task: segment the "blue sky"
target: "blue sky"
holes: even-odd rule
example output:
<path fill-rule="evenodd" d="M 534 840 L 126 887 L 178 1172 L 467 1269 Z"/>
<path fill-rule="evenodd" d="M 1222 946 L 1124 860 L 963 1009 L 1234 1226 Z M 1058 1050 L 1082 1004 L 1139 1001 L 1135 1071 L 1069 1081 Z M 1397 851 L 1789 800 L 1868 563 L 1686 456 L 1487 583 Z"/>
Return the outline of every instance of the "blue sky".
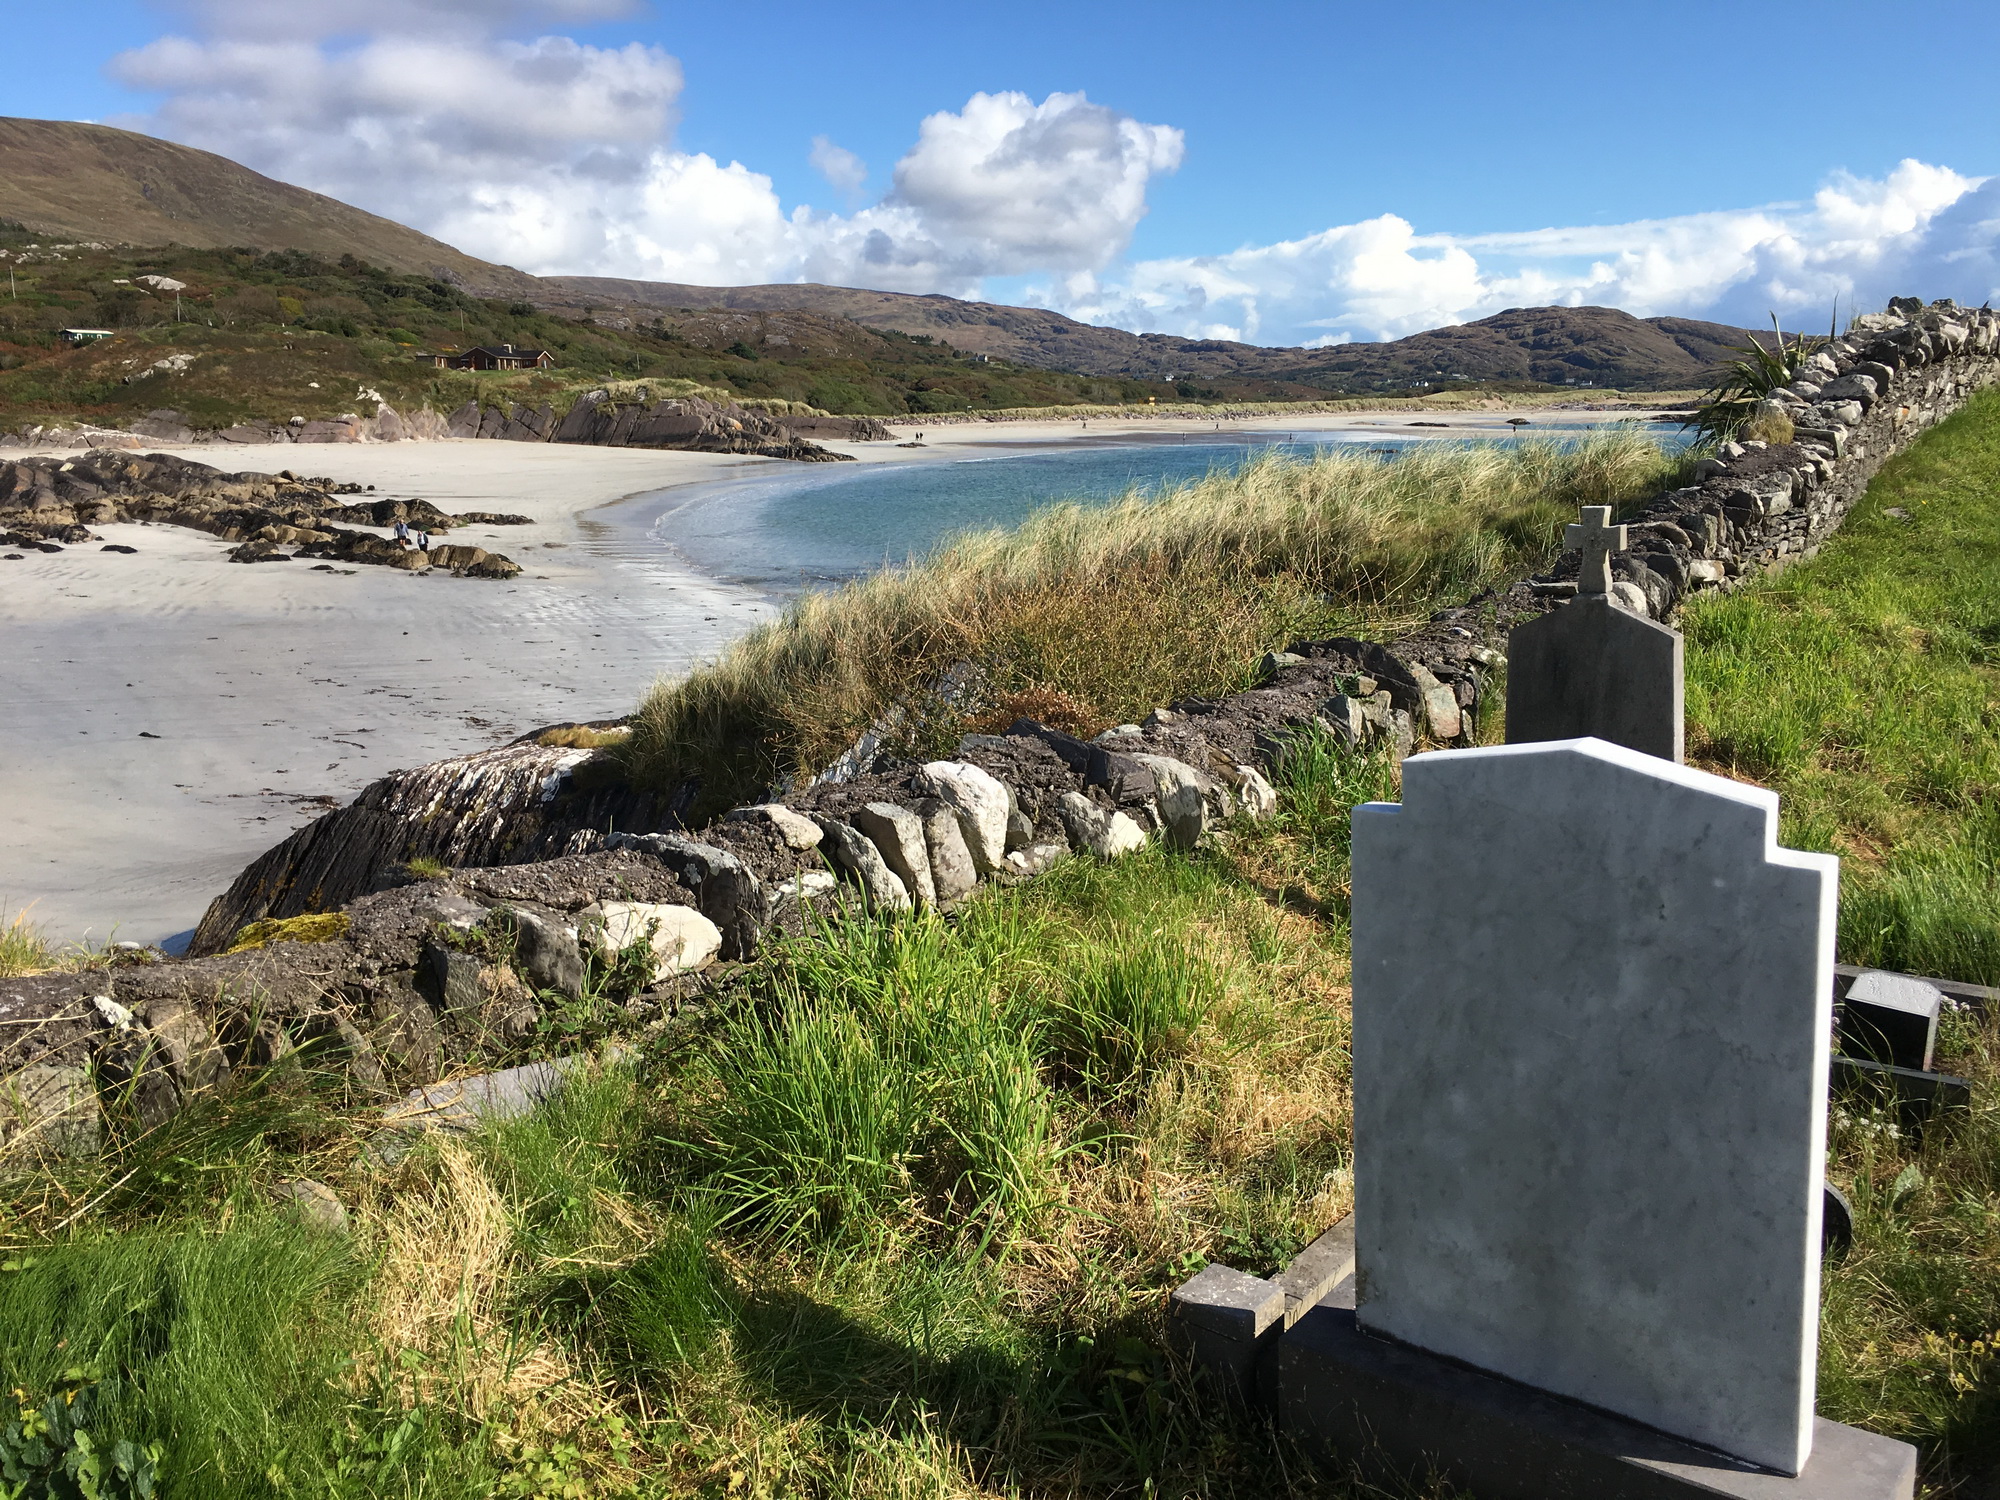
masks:
<path fill-rule="evenodd" d="M 1122 326 L 1290 343 L 1390 336 L 1530 302 L 1567 300 L 1755 322 L 1768 307 L 1802 319 L 1902 291 L 1979 301 L 1994 292 L 2000 197 L 2000 97 L 1971 63 L 1994 39 L 1992 4 L 1718 4 L 1090 5 L 931 8 L 617 0 L 351 0 L 338 7 L 209 0 L 173 5 L 89 0 L 12 17 L 16 53 L 42 60 L 8 79 L 5 113 L 114 121 L 197 144 L 428 229 L 475 253 L 526 267 L 717 283 L 808 278 L 1042 303 Z"/>

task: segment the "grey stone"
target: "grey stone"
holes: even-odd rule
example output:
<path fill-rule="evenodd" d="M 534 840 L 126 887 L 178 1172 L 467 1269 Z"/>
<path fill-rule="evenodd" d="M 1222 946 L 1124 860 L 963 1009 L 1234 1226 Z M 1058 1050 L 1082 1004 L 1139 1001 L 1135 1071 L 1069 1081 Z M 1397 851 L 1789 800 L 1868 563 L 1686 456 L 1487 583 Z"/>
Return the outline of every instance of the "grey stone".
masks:
<path fill-rule="evenodd" d="M 869 907 L 877 909 L 908 910 L 912 904 L 907 888 L 901 879 L 889 866 L 875 843 L 850 825 L 836 819 L 820 818 L 818 822 L 825 836 L 822 848 L 836 866 L 854 879 Z"/>
<path fill-rule="evenodd" d="M 1441 1481 L 1484 1500 L 1913 1500 L 1917 1451 L 1908 1444 L 1822 1419 L 1812 1422 L 1811 1457 L 1795 1478 L 1751 1467 L 1627 1420 L 1366 1333 L 1343 1302 L 1349 1282 L 1276 1339 L 1272 1359 L 1280 1427 L 1311 1454 L 1342 1467 L 1357 1465 L 1366 1479 L 1393 1484 L 1414 1480 L 1427 1489 Z"/>
<path fill-rule="evenodd" d="M 1412 663 L 1411 672 L 1418 685 L 1425 721 L 1431 738 L 1441 743 L 1456 740 L 1462 732 L 1462 715 L 1455 693 L 1420 664 Z"/>
<path fill-rule="evenodd" d="M 1357 747 L 1363 744 L 1370 723 L 1364 716 L 1362 704 L 1352 697 L 1342 694 L 1330 698 L 1319 710 L 1318 717 L 1326 726 L 1336 741 L 1346 746 Z"/>
<path fill-rule="evenodd" d="M 965 762 L 936 761 L 924 764 L 914 781 L 917 792 L 943 801 L 958 817 L 966 845 L 979 872 L 988 873 L 1002 869 L 1006 852 L 1007 820 L 1013 797 L 1004 784 L 983 769 Z"/>
<path fill-rule="evenodd" d="M 1411 714 L 1401 708 L 1389 711 L 1385 738 L 1392 757 L 1398 764 L 1413 753 L 1415 744 L 1415 726 Z"/>
<path fill-rule="evenodd" d="M 1854 979 L 1841 1005 L 1838 1034 L 1839 1050 L 1844 1054 L 1926 1072 L 1932 1065 L 1938 1022 L 1945 998 L 1940 990 L 1918 978 L 1870 970 Z"/>
<path fill-rule="evenodd" d="M 98 1150 L 102 1133 L 102 1115 L 96 1087 L 87 1068 L 81 1066 L 37 1064 L 21 1068 L 0 1080 L 0 1164 L 49 1156 L 87 1155 Z"/>
<path fill-rule="evenodd" d="M 1008 816 L 1006 839 L 1006 846 L 1009 851 L 1019 850 L 1034 840 L 1034 823 L 1027 815 L 1016 807 Z"/>
<path fill-rule="evenodd" d="M 1039 842 L 1009 853 L 1006 857 L 1006 868 L 1010 873 L 1023 876 L 1039 875 L 1070 854 L 1071 850 L 1066 844 L 1051 842 Z"/>
<path fill-rule="evenodd" d="M 208 1024 L 192 1006 L 179 999 L 161 999 L 147 1007 L 146 1024 L 168 1062 L 183 1096 L 221 1083 L 230 1073 L 228 1061 Z"/>
<path fill-rule="evenodd" d="M 536 989 L 553 991 L 573 999 L 581 994 L 586 971 L 576 924 L 549 914 L 518 907 L 511 909 L 516 933 L 516 955 L 525 977 Z"/>
<path fill-rule="evenodd" d="M 1253 1341 L 1280 1323 L 1286 1310 L 1283 1287 L 1213 1262 L 1170 1294 L 1169 1315 L 1191 1325 L 1205 1328 L 1239 1341 Z"/>
<path fill-rule="evenodd" d="M 903 883 L 907 894 L 918 907 L 925 909 L 935 907 L 938 897 L 929 858 L 923 818 L 909 809 L 885 801 L 867 804 L 849 814 L 852 825 L 873 841 L 889 866 Z"/>
<path fill-rule="evenodd" d="M 1854 371 L 1833 380 L 1822 388 L 1819 400 L 1823 403 L 1834 402 L 1854 402 L 1860 404 L 1864 409 L 1875 401 L 1878 393 L 1877 382 L 1868 375 Z"/>
<path fill-rule="evenodd" d="M 606 959 L 639 942 L 647 942 L 657 976 L 700 969 L 714 959 L 722 946 L 721 930 L 700 911 L 681 904 L 610 901 L 595 908 L 599 924 L 593 934 L 593 946 Z"/>
<path fill-rule="evenodd" d="M 1254 821 L 1260 821 L 1276 813 L 1278 802 L 1276 791 L 1256 767 L 1238 764 L 1235 768 L 1238 778 L 1236 789 L 1238 800 L 1244 812 Z"/>
<path fill-rule="evenodd" d="M 1608 596 L 1631 612 L 1642 617 L 1650 616 L 1654 611 L 1653 601 L 1645 589 L 1637 583 L 1623 578 L 1613 582 Z"/>
<path fill-rule="evenodd" d="M 1115 859 L 1143 847 L 1146 835 L 1139 825 L 1123 812 L 1102 808 L 1080 793 L 1068 792 L 1057 801 L 1057 816 L 1074 847 L 1104 860 Z"/>
<path fill-rule="evenodd" d="M 817 847 L 822 837 L 819 827 L 808 817 L 780 804 L 760 804 L 733 809 L 726 815 L 729 820 L 767 823 L 791 849 L 802 852 Z"/>
<path fill-rule="evenodd" d="M 344 1235 L 350 1232 L 350 1219 L 344 1205 L 331 1188 L 314 1179 L 283 1179 L 271 1185 L 270 1194 L 275 1204 L 312 1227 L 331 1233 Z"/>
<path fill-rule="evenodd" d="M 1353 814 L 1353 1068 L 1359 1311 L 1363 1328 L 1783 1472 L 1797 1473 L 1810 1446 L 1837 860 L 1776 847 L 1777 796 L 1597 740 L 1429 753 L 1403 765 L 1404 805 L 1369 804 Z"/>
<path fill-rule="evenodd" d="M 1683 644 L 1679 633 L 1599 597 L 1582 596 L 1510 632 L 1507 692 L 1507 741 L 1512 745 L 1592 736 L 1676 763 L 1683 759 Z"/>
<path fill-rule="evenodd" d="M 923 821 L 924 836 L 937 900 L 943 906 L 963 899 L 977 887 L 978 874 L 957 816 L 948 805 L 937 799 L 926 799 L 917 810 Z"/>
<path fill-rule="evenodd" d="M 427 943 L 419 959 L 416 986 L 443 1016 L 455 1013 L 477 1014 L 489 998 L 482 977 L 483 964 L 477 956 L 452 950 L 441 943 Z"/>
<path fill-rule="evenodd" d="M 695 891 L 699 908 L 723 933 L 723 959 L 746 959 L 754 955 L 760 933 L 771 916 L 771 899 L 753 870 L 734 854 L 717 846 L 676 834 L 611 835 L 604 841 L 607 849 L 638 848 L 652 855 L 672 870 L 681 881 Z"/>
<path fill-rule="evenodd" d="M 1173 1344 L 1226 1393 L 1244 1401 L 1255 1400 L 1258 1371 L 1270 1347 L 1270 1335 L 1282 1326 L 1286 1297 L 1279 1286 L 1221 1265 L 1211 1264 L 1170 1294 L 1167 1331 Z"/>
<path fill-rule="evenodd" d="M 1191 848 L 1198 844 L 1210 825 L 1210 806 L 1215 790 L 1212 779 L 1200 770 L 1174 758 L 1150 754 L 1142 754 L 1132 757 L 1151 773 L 1157 789 L 1155 800 L 1165 831 L 1165 840 L 1170 847 Z"/>

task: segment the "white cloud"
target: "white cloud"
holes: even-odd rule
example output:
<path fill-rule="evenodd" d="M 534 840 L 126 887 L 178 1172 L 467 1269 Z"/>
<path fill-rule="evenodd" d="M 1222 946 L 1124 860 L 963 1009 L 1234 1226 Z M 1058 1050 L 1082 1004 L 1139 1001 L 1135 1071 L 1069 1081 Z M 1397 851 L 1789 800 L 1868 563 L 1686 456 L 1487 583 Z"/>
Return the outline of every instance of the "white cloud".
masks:
<path fill-rule="evenodd" d="M 541 272 L 591 273 L 720 285 L 797 279 L 977 297 L 988 276 L 1038 277 L 1033 299 L 1081 318 L 1135 329 L 1287 345 L 1389 338 L 1522 305 L 1593 303 L 1755 324 L 1771 310 L 1797 324 L 1906 293 L 1979 302 L 2000 293 L 2000 185 L 1912 159 L 1876 181 L 1837 174 L 1808 201 L 1623 224 L 1483 235 L 1428 235 L 1392 212 L 1291 240 L 1211 255 L 1123 262 L 1155 178 L 1179 168 L 1186 148 L 1179 129 L 1142 122 L 1074 93 L 988 92 L 924 119 L 880 200 L 855 209 L 869 172 L 860 157 L 820 135 L 809 159 L 843 201 L 843 213 L 785 206 L 764 173 L 673 146 L 683 82 L 679 62 L 657 46 L 598 47 L 531 31 L 629 14 L 636 0 L 349 0 L 338 6 L 279 7 L 263 0 L 183 0 L 193 36 L 169 36 L 117 58 L 114 72 L 163 99 L 154 116 L 124 123 L 204 147 L 423 229 L 474 254 Z"/>
<path fill-rule="evenodd" d="M 1216 255 L 1139 262 L 1103 284 L 1051 283 L 1037 299 L 1088 320 L 1141 330 L 1287 344 L 1391 338 L 1520 306 L 1597 304 L 1621 307 L 1640 316 L 1671 314 L 1758 325 L 1774 310 L 1789 323 L 1824 323 L 1834 311 L 1877 309 L 1892 295 L 1951 296 L 1974 305 L 2000 295 L 2000 179 L 1988 182 L 1908 159 L 1879 181 L 1838 174 L 1807 203 L 1622 224 L 1476 236 L 1424 235 L 1391 214 L 1294 240 Z"/>
<path fill-rule="evenodd" d="M 817 135 L 813 140 L 808 162 L 837 190 L 849 198 L 859 193 L 868 175 L 867 165 L 857 154 L 840 146 L 824 135 Z"/>
<path fill-rule="evenodd" d="M 204 148 L 420 228 L 473 254 L 540 272 L 590 273 L 721 284 L 806 278 L 903 290 L 975 294 L 986 275 L 1098 270 L 1123 252 L 1144 211 L 1147 182 L 1180 164 L 1181 132 L 1137 121 L 1076 94 L 975 94 L 963 111 L 930 115 L 882 201 L 849 215 L 785 210 L 766 175 L 671 146 L 683 81 L 679 62 L 658 47 L 598 48 L 559 35 L 512 41 L 504 25 L 594 18 L 623 9 L 625 0 L 360 0 L 296 32 L 270 28 L 265 0 L 202 0 L 189 11 L 208 35 L 163 38 L 114 60 L 121 80 L 164 96 L 154 116 L 126 123 Z M 810 159 L 835 188 L 852 198 L 868 175 L 861 158 L 820 136 Z"/>

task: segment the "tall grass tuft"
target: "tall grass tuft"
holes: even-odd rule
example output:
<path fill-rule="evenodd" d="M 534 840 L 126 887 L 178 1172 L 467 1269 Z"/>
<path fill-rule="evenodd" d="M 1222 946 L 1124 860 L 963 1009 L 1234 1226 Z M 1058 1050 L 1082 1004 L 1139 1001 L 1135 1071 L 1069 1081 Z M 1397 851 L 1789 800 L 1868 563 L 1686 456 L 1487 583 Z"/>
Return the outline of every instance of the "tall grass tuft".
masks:
<path fill-rule="evenodd" d="M 1678 468 L 1654 440 L 1631 430 L 1577 441 L 1412 448 L 1390 463 L 1366 451 L 1330 453 L 1306 461 L 1266 455 L 1241 469 L 1097 507 L 1055 504 L 1015 529 L 963 533 L 916 561 L 827 592 L 809 593 L 701 671 L 655 687 L 642 704 L 624 754 L 634 779 L 653 786 L 702 777 L 704 806 L 720 808 L 793 774 L 817 772 L 894 702 L 918 705 L 954 664 L 975 663 L 995 693 L 1054 692 L 1112 722 L 1185 694 L 1217 694 L 1245 687 L 1256 655 L 1296 635 L 1403 621 L 1545 560 L 1579 503 L 1623 504 L 1658 492 Z M 948 714 L 933 720 L 941 744 L 958 733 Z"/>
<path fill-rule="evenodd" d="M 34 974 L 56 967 L 59 962 L 59 956 L 40 928 L 29 920 L 28 909 L 22 909 L 0 931 L 0 979 Z"/>

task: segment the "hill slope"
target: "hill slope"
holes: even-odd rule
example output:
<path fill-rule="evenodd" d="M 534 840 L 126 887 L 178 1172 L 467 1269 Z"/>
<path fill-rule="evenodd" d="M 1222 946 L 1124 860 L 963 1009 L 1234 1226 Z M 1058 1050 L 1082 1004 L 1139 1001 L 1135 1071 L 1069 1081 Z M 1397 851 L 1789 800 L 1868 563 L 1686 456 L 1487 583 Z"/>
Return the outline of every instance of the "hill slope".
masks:
<path fill-rule="evenodd" d="M 124 244 L 304 251 L 327 262 L 346 256 L 399 273 L 440 280 L 481 297 L 534 304 L 572 322 L 589 319 L 609 328 L 685 327 L 689 313 L 722 312 L 756 320 L 758 331 L 732 334 L 730 342 L 768 354 L 785 347 L 785 337 L 764 341 L 767 319 L 812 315 L 824 340 L 873 346 L 881 334 L 905 335 L 1017 367 L 1121 380 L 1179 381 L 1185 393 L 1208 399 L 1311 398 L 1322 392 L 1366 393 L 1469 381 L 1660 389 L 1701 385 L 1743 330 L 1675 317 L 1642 320 L 1608 307 L 1513 309 L 1483 320 L 1384 343 L 1303 349 L 1185 338 L 1089 325 L 1050 310 L 814 284 L 720 288 L 604 277 L 536 276 L 476 259 L 419 232 L 330 198 L 265 177 L 218 155 L 95 124 L 0 118 L 0 219 L 16 219 L 38 235 Z"/>
<path fill-rule="evenodd" d="M 536 278 L 511 268 L 487 263 L 410 228 L 316 193 L 271 179 L 218 155 L 101 125 L 0 117 L 0 219 L 14 219 L 38 234 L 137 245 L 181 244 L 197 248 L 245 247 L 263 250 L 301 249 L 332 260 L 345 254 L 397 271 L 446 279 L 488 298 L 541 296 Z"/>
<path fill-rule="evenodd" d="M 813 312 L 874 327 L 940 339 L 961 350 L 1024 365 L 1108 376 L 1283 381 L 1347 391 L 1380 390 L 1451 379 L 1658 388 L 1700 386 L 1747 332 L 1727 325 L 1677 318 L 1640 319 L 1620 310 L 1600 307 L 1511 309 L 1485 319 L 1378 344 L 1352 344 L 1312 350 L 1129 332 L 1082 323 L 1050 310 L 811 284 L 782 284 L 727 288 L 597 277 L 553 276 L 539 279 L 557 298 L 575 307 Z"/>

